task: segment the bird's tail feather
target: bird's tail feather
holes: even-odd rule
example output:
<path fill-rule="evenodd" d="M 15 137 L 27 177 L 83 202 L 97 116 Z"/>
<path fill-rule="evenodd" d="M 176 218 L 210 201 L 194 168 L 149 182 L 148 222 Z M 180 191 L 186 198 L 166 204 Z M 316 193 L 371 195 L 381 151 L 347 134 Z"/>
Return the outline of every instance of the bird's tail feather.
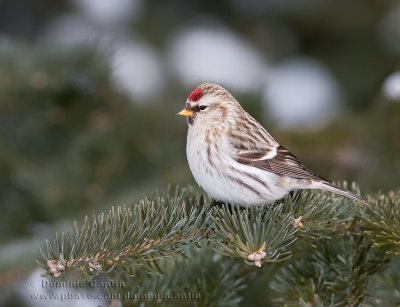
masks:
<path fill-rule="evenodd" d="M 346 190 L 338 187 L 329 182 L 325 181 L 321 182 L 320 181 L 321 186 L 321 190 L 322 189 L 341 195 L 350 199 L 358 201 L 364 204 L 369 205 L 369 204 L 366 199 L 365 199 L 359 195 Z"/>

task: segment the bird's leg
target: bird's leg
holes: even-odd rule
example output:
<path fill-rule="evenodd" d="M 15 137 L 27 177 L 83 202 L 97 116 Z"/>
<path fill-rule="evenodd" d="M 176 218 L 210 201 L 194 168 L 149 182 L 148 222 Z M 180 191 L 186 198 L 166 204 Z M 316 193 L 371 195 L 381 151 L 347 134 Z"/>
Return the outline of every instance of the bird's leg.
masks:
<path fill-rule="evenodd" d="M 216 207 L 221 208 L 222 208 L 222 206 L 226 203 L 221 202 L 217 200 L 213 199 L 213 200 L 210 206 L 212 208 Z"/>
<path fill-rule="evenodd" d="M 246 207 L 242 206 L 235 206 L 229 203 L 225 203 L 214 199 L 213 200 L 210 206 L 212 208 L 216 207 L 220 209 L 222 209 L 224 205 L 226 205 L 230 213 L 233 214 L 234 210 L 238 210 L 241 212 L 245 211 Z"/>

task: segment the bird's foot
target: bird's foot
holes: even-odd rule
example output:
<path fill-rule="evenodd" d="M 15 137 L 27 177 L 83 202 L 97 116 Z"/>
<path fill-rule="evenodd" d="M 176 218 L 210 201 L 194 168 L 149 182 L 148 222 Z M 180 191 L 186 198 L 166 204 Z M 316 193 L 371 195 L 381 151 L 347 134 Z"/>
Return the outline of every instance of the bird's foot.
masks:
<path fill-rule="evenodd" d="M 226 206 L 231 214 L 233 214 L 234 211 L 238 211 L 242 212 L 246 210 L 246 207 L 242 206 L 239 206 L 228 203 L 223 202 L 213 199 L 213 200 L 210 206 L 212 208 L 216 208 L 221 209 L 225 206 Z"/>

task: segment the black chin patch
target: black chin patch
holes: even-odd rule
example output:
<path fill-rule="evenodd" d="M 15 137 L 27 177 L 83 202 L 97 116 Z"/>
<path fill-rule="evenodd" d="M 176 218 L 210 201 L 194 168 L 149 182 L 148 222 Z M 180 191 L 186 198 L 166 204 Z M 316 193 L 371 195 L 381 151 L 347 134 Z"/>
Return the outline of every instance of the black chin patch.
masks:
<path fill-rule="evenodd" d="M 194 120 L 193 116 L 190 116 L 187 118 L 188 124 L 193 125 L 194 124 Z"/>

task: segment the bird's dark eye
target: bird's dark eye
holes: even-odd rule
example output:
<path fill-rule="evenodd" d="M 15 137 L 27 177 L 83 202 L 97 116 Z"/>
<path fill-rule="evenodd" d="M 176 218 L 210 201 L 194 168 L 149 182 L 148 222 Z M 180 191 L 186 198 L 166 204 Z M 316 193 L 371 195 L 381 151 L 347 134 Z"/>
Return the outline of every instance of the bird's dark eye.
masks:
<path fill-rule="evenodd" d="M 205 105 L 201 105 L 200 108 L 200 110 L 204 110 L 208 107 Z"/>

